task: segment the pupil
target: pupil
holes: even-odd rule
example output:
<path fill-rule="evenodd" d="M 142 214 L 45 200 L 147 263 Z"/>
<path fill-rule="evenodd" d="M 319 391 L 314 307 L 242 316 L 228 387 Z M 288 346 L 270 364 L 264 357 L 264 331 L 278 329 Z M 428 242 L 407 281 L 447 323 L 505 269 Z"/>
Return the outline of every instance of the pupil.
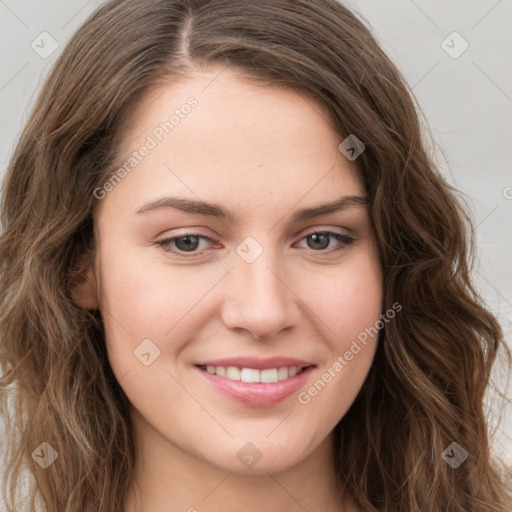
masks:
<path fill-rule="evenodd" d="M 309 236 L 310 241 L 314 242 L 313 243 L 313 244 L 309 246 L 314 249 L 324 249 L 328 247 L 329 243 L 329 235 L 324 233 L 316 233 L 318 234 L 313 234 Z"/>
<path fill-rule="evenodd" d="M 187 251 L 191 251 L 196 250 L 199 242 L 199 237 L 195 236 L 187 235 L 188 236 L 181 237 L 177 239 L 175 243 L 179 250 Z M 186 243 L 181 243 L 184 242 Z"/>

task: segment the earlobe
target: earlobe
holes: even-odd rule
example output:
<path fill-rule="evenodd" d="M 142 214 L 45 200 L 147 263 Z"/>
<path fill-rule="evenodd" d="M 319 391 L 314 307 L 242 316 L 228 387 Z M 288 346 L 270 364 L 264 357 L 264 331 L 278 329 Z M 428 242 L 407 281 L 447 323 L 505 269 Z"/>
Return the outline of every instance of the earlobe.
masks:
<path fill-rule="evenodd" d="M 85 309 L 95 309 L 98 307 L 97 286 L 97 282 L 93 265 L 91 264 L 85 268 L 79 267 L 82 270 L 74 272 L 70 283 L 70 291 L 73 301 L 79 306 Z"/>

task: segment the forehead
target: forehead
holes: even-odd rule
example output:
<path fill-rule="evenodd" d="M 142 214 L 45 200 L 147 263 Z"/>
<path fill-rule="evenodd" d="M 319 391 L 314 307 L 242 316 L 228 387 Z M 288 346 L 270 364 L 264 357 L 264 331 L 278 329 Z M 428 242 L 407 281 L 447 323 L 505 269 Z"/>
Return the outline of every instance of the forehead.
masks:
<path fill-rule="evenodd" d="M 166 192 L 218 202 L 262 201 L 266 198 L 275 201 L 296 201 L 306 194 L 318 194 L 322 201 L 330 190 L 330 198 L 337 198 L 341 195 L 365 195 L 355 164 L 344 158 L 337 149 L 342 138 L 336 131 L 333 120 L 324 106 L 309 95 L 295 90 L 266 85 L 244 77 L 237 71 L 228 68 L 211 67 L 193 72 L 187 78 L 175 81 L 170 77 L 168 82 L 148 90 L 133 107 L 123 132 L 120 164 L 127 162 L 131 156 L 145 145 L 151 147 L 109 196 L 124 194 L 130 203 Z"/>

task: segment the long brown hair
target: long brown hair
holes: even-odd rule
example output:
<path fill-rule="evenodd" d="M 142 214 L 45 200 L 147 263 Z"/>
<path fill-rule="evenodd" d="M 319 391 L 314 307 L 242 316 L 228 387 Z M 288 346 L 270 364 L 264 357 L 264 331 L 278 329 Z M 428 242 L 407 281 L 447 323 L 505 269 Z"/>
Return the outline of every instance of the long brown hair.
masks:
<path fill-rule="evenodd" d="M 511 511 L 510 473 L 492 457 L 483 398 L 500 348 L 511 362 L 498 322 L 474 291 L 470 276 L 473 247 L 472 224 L 452 189 L 437 170 L 420 123 L 420 111 L 400 73 L 378 45 L 365 23 L 337 0 L 147 0 L 106 1 L 76 32 L 52 69 L 13 154 L 3 188 L 2 207 L 0 319 L 1 404 L 6 424 L 4 495 L 11 510 L 19 510 L 10 495 L 25 469 L 33 479 L 30 510 L 40 497 L 50 512 L 123 511 L 134 465 L 135 455 L 127 398 L 109 366 L 100 311 L 83 310 L 72 301 L 72 290 L 83 254 L 94 257 L 94 212 L 99 200 L 94 193 L 118 166 L 121 127 L 135 101 L 153 84 L 183 78 L 193 67 L 214 62 L 246 71 L 247 77 L 310 94 L 329 109 L 341 140 L 354 133 L 367 147 L 356 161 L 366 190 L 384 274 L 383 312 L 398 302 L 403 309 L 381 332 L 373 366 L 355 402 L 336 427 L 334 457 L 338 476 L 363 510 L 389 512 L 507 512 Z M 33 454 L 45 441 L 59 456 L 49 468 L 42 469 Z M 455 441 L 468 455 L 457 469 L 446 462 L 443 454 Z"/>

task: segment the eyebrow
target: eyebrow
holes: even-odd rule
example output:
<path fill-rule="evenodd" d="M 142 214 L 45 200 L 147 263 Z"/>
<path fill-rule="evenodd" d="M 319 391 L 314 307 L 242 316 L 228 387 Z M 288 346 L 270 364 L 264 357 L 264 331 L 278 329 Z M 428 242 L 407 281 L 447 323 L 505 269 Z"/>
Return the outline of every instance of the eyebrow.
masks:
<path fill-rule="evenodd" d="M 190 214 L 212 217 L 234 223 L 237 215 L 220 205 L 202 201 L 168 196 L 147 203 L 136 209 L 134 213 L 141 214 L 148 211 L 163 208 L 174 208 Z M 368 202 L 366 197 L 356 196 L 344 196 L 334 201 L 323 203 L 319 205 L 299 210 L 293 214 L 292 218 L 293 222 L 301 221 L 354 207 L 363 207 L 367 206 Z"/>

